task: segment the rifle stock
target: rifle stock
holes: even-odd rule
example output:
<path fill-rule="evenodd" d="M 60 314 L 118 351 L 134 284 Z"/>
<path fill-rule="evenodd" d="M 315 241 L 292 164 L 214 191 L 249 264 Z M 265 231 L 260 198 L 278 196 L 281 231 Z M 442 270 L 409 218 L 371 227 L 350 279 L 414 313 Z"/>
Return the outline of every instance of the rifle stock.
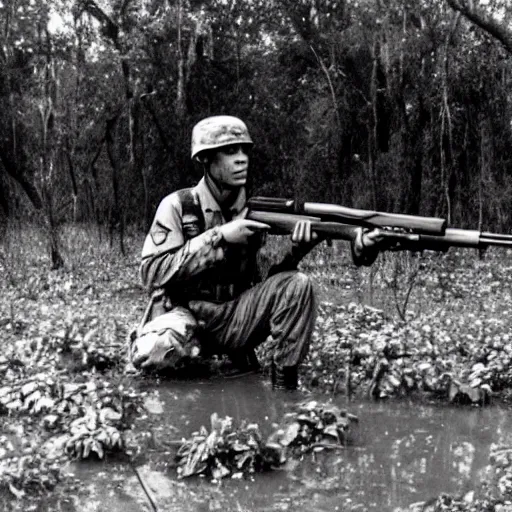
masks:
<path fill-rule="evenodd" d="M 264 223 L 270 225 L 270 234 L 280 235 L 292 233 L 296 223 L 302 220 L 309 220 L 313 231 L 325 238 L 338 239 L 350 241 L 355 239 L 359 227 L 354 225 L 344 224 L 337 222 L 324 221 L 318 217 L 273 212 L 253 211 L 250 210 L 246 218 Z M 382 236 L 395 242 L 412 243 L 418 243 L 420 240 L 420 235 L 411 233 L 404 233 L 382 230 L 381 232 Z"/>

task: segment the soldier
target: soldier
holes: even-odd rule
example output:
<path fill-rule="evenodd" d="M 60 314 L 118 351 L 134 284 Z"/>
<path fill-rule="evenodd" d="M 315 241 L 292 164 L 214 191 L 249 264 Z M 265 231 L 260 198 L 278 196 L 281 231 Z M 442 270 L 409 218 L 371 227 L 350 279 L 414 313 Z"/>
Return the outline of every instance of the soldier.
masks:
<path fill-rule="evenodd" d="M 268 278 L 261 282 L 256 259 L 257 252 L 262 244 L 267 225 L 246 219 L 246 183 L 249 170 L 249 153 L 253 143 L 245 123 L 233 116 L 212 116 L 197 123 L 192 132 L 191 158 L 203 164 L 204 176 L 195 187 L 177 191 L 164 198 L 159 206 L 142 251 L 141 277 L 144 284 L 153 294 L 153 301 L 148 316 L 149 320 L 163 313 L 176 311 L 185 316 L 189 310 L 202 328 L 201 351 L 227 355 L 241 371 L 259 367 L 253 349 L 269 337 L 273 339 L 272 382 L 274 388 L 293 389 L 297 388 L 297 368 L 307 353 L 315 319 L 316 304 L 314 291 L 310 278 L 297 270 L 297 263 L 320 241 L 308 222 L 298 222 L 292 234 L 292 249 L 282 262 L 270 269 Z M 352 246 L 354 263 L 368 265 L 374 261 L 378 252 L 378 238 L 371 232 L 361 231 Z M 152 360 L 151 349 L 136 347 L 134 360 L 147 366 Z M 188 317 L 188 326 L 195 327 L 193 318 Z"/>

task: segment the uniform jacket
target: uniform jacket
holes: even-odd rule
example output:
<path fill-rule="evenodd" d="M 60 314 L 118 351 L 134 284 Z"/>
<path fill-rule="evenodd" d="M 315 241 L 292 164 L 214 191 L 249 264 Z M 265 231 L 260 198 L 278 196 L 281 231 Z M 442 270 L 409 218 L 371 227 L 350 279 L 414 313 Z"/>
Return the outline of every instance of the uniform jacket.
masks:
<path fill-rule="evenodd" d="M 142 281 L 149 291 L 163 290 L 173 305 L 185 305 L 190 300 L 206 300 L 222 302 L 232 299 L 261 280 L 256 258 L 258 251 L 262 244 L 262 238 L 256 234 L 252 236 L 247 246 L 235 246 L 226 244 L 218 228 L 229 220 L 243 217 L 245 213 L 246 197 L 245 188 L 241 188 L 229 212 L 223 212 L 212 194 L 203 178 L 195 187 L 174 192 L 163 199 L 158 208 L 149 233 L 146 238 L 142 253 L 141 275 Z M 377 256 L 378 251 L 367 250 L 356 256 L 352 245 L 353 260 L 356 265 L 371 265 Z M 294 269 L 300 259 L 290 255 L 283 263 L 275 267 L 274 271 Z"/>
<path fill-rule="evenodd" d="M 142 253 L 141 276 L 144 285 L 151 291 L 162 288 L 174 304 L 184 303 L 189 300 L 201 300 L 224 301 L 234 298 L 260 280 L 256 259 L 257 252 L 261 245 L 261 239 L 257 234 L 252 237 L 249 246 L 227 246 L 217 227 L 228 222 L 227 216 L 237 219 L 245 214 L 246 190 L 241 188 L 236 199 L 228 212 L 223 213 L 203 178 L 194 188 L 177 191 L 164 198 L 158 208 L 149 233 L 146 238 Z"/>

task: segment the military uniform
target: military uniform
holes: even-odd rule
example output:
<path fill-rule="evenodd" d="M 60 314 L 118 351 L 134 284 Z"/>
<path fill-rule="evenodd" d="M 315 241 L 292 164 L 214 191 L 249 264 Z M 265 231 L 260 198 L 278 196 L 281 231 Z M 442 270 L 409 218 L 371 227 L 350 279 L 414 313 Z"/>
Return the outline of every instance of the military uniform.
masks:
<path fill-rule="evenodd" d="M 141 279 L 152 295 L 150 306 L 134 341 L 131 352 L 133 364 L 150 364 L 163 367 L 173 354 L 192 353 L 198 348 L 191 343 L 199 336 L 202 352 L 227 354 L 241 365 L 255 363 L 254 348 L 270 337 L 273 341 L 272 384 L 278 388 L 296 389 L 297 384 L 297 367 L 307 354 L 316 314 L 315 296 L 310 279 L 295 269 L 305 251 L 310 250 L 309 235 L 299 234 L 291 254 L 269 272 L 269 276 L 262 282 L 257 263 L 257 253 L 263 242 L 257 231 L 236 235 L 222 227 L 231 221 L 244 218 L 246 205 L 245 177 L 248 164 L 247 149 L 252 143 L 247 127 L 240 119 L 230 116 L 212 116 L 197 123 L 192 132 L 191 158 L 205 165 L 205 177 L 195 187 L 174 192 L 162 200 L 144 244 L 142 255 Z M 379 251 L 363 251 L 361 232 L 352 247 L 355 264 L 370 265 Z M 238 191 L 235 198 L 230 197 L 228 208 L 215 200 L 226 191 Z M 230 225 L 232 229 L 250 225 L 241 221 Z M 217 161 L 208 159 L 220 156 L 227 167 L 220 166 Z M 219 190 L 214 195 L 211 190 L 217 186 Z M 235 152 L 231 161 L 230 148 Z M 187 344 L 193 348 L 181 350 Z M 232 242 L 226 242 L 224 235 Z"/>
<path fill-rule="evenodd" d="M 217 227 L 230 220 L 242 217 L 245 212 L 246 192 L 242 187 L 229 211 L 222 211 L 203 178 L 196 187 L 172 193 L 161 202 L 143 248 L 141 271 L 142 281 L 148 289 L 157 293 L 157 298 L 149 318 L 178 305 L 189 307 L 204 331 L 203 349 L 212 353 L 225 353 L 238 360 L 245 360 L 245 354 L 252 356 L 251 350 L 272 335 L 275 344 L 274 361 L 280 366 L 295 366 L 306 356 L 315 318 L 315 298 L 309 277 L 292 269 L 278 273 L 262 282 L 256 260 L 257 252 L 261 246 L 261 238 L 255 234 L 247 246 L 227 246 Z M 164 295 L 158 296 L 159 290 L 164 290 Z"/>

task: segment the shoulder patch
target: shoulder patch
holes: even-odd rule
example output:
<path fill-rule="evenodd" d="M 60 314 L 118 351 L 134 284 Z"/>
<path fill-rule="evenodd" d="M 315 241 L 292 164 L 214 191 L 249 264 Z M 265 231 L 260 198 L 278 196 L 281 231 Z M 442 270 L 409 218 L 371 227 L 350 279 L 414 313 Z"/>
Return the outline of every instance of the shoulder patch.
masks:
<path fill-rule="evenodd" d="M 158 246 L 162 244 L 166 241 L 168 235 L 171 231 L 170 229 L 165 227 L 157 222 L 150 232 L 151 237 L 154 244 Z"/>

